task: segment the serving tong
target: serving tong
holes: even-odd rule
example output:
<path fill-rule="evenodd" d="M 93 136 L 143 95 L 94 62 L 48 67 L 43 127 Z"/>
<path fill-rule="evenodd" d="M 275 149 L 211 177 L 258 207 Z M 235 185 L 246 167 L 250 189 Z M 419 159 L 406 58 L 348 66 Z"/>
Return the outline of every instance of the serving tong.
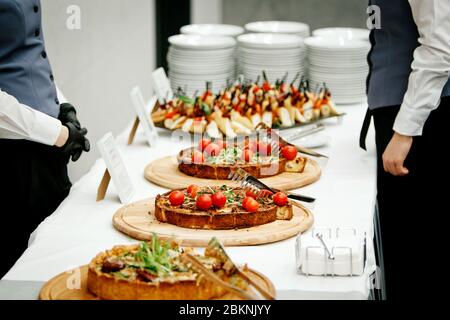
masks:
<path fill-rule="evenodd" d="M 263 190 L 267 190 L 274 194 L 281 191 L 280 190 L 269 187 L 258 179 L 254 177 L 241 168 L 232 168 L 230 173 L 228 179 L 239 183 L 242 188 L 250 191 L 260 197 L 268 196 Z M 316 199 L 306 196 L 289 192 L 285 192 L 288 198 L 292 200 L 302 201 L 308 203 L 314 203 Z M 293 204 L 297 204 L 294 201 Z"/>
<path fill-rule="evenodd" d="M 261 130 L 267 130 L 267 132 L 272 140 L 271 144 L 272 150 L 277 153 L 280 149 L 280 147 L 277 141 L 285 145 L 287 145 L 294 146 L 297 150 L 298 152 L 315 157 L 320 158 L 327 158 L 328 160 L 328 156 L 318 153 L 310 149 L 304 148 L 293 144 L 289 142 L 284 139 L 274 130 L 265 124 L 266 123 L 261 122 L 261 123 L 257 125 L 255 129 L 256 131 Z M 322 128 L 318 129 L 319 127 L 318 125 L 317 130 L 321 131 L 323 130 Z M 308 135 L 312 133 L 306 133 L 305 131 L 305 135 Z"/>
<path fill-rule="evenodd" d="M 230 292 L 236 295 L 242 299 L 249 300 L 259 300 L 261 299 L 257 296 L 222 280 L 209 269 L 204 266 L 202 262 L 193 255 L 189 253 L 184 253 L 180 256 L 184 261 L 191 264 L 191 266 L 204 276 L 209 280 L 220 286 Z M 214 240 L 215 242 L 215 249 L 219 250 L 221 255 L 225 257 L 227 261 L 224 263 L 231 267 L 231 270 L 238 274 L 240 277 L 248 283 L 250 287 L 257 291 L 264 299 L 271 300 L 275 300 L 275 297 L 271 293 L 264 289 L 254 281 L 244 272 L 246 268 L 245 267 L 243 271 L 235 265 L 221 245 L 218 240 Z"/>

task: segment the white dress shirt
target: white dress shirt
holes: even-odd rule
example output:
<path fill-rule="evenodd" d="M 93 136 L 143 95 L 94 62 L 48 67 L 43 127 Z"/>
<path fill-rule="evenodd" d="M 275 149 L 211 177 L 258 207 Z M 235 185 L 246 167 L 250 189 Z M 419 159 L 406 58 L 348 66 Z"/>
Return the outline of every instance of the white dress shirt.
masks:
<path fill-rule="evenodd" d="M 0 89 L 0 139 L 13 139 L 17 140 L 22 139 L 33 141 L 52 146 L 55 144 L 60 134 L 62 125 L 60 121 L 46 114 L 18 102 L 16 98 L 8 94 Z"/>
<path fill-rule="evenodd" d="M 420 34 L 419 40 L 420 46 L 414 51 L 414 59 L 412 65 L 412 72 L 409 79 L 408 89 L 405 95 L 403 103 L 394 125 L 394 130 L 398 133 L 408 136 L 422 136 L 423 128 L 431 112 L 439 106 L 441 95 L 444 87 L 449 80 L 450 72 L 450 0 L 409 0 L 415 22 L 416 23 Z"/>

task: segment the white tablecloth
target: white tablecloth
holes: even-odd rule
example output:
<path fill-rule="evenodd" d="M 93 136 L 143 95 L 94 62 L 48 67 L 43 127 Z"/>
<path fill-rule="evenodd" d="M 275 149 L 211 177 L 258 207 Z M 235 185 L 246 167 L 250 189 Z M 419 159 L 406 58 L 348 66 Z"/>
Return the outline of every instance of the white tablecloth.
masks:
<path fill-rule="evenodd" d="M 60 273 L 88 263 L 97 253 L 118 244 L 136 242 L 115 230 L 112 225 L 112 216 L 121 207 L 114 186 L 110 186 L 106 199 L 98 204 L 95 200 L 98 186 L 105 169 L 104 160 L 98 160 L 89 172 L 74 185 L 69 196 L 55 212 L 41 224 L 30 239 L 30 246 L 6 276 L 4 280 L 46 281 Z M 331 143 L 318 151 L 331 156 L 320 181 L 301 190 L 303 194 L 310 195 L 318 199 L 314 211 L 316 226 L 355 227 L 367 231 L 370 237 L 373 233 L 373 219 L 376 183 L 376 164 L 372 130 L 368 137 L 369 152 L 361 151 L 358 146 L 360 128 L 364 117 L 366 107 L 362 105 L 340 107 L 347 114 L 339 125 L 336 121 L 330 121 L 327 131 L 332 138 Z M 365 299 L 369 296 L 368 275 L 374 264 L 373 248 L 369 245 L 369 269 L 363 277 L 309 277 L 297 275 L 295 264 L 295 237 L 288 240 L 272 244 L 258 246 L 229 248 L 228 252 L 237 263 L 248 263 L 251 267 L 264 273 L 273 281 L 280 299 Z M 136 189 L 134 201 L 154 196 L 165 190 L 146 181 L 143 175 L 143 168 L 153 160 L 169 155 L 174 155 L 182 146 L 164 133 L 161 137 L 161 144 L 156 148 L 150 148 L 146 143 L 142 132 L 138 131 L 138 135 L 134 145 L 126 146 L 127 131 L 117 138 L 117 143 Z"/>

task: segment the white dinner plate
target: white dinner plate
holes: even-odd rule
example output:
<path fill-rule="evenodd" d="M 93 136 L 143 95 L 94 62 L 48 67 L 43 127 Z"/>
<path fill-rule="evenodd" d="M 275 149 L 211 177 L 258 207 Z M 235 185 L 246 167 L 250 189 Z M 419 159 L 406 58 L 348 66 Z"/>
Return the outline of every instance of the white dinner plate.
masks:
<path fill-rule="evenodd" d="M 245 25 L 245 29 L 250 32 L 263 33 L 276 33 L 295 34 L 300 33 L 298 34 L 309 35 L 310 29 L 309 25 L 300 22 L 282 21 L 259 21 L 257 22 L 252 22 Z"/>
<path fill-rule="evenodd" d="M 264 50 L 259 49 L 253 49 L 245 47 L 240 46 L 237 50 L 238 55 L 239 54 L 245 54 L 251 56 L 265 56 L 272 57 L 277 55 L 280 56 L 289 56 L 302 54 L 306 54 L 307 50 L 306 46 L 297 47 L 293 48 L 280 49 L 272 48 L 264 48 Z"/>
<path fill-rule="evenodd" d="M 302 38 L 296 35 L 282 34 L 258 33 L 252 33 L 248 34 L 245 34 L 238 37 L 237 40 L 240 47 L 257 48 L 265 49 L 268 48 L 280 49 L 283 48 L 298 48 L 304 45 Z"/>
<path fill-rule="evenodd" d="M 323 52 L 331 51 L 336 54 L 336 50 L 341 50 L 350 53 L 352 52 L 356 54 L 362 52 L 370 50 L 370 45 L 367 41 L 359 40 L 349 40 L 341 38 L 340 39 L 324 37 L 312 37 L 305 39 L 305 43 L 310 51 L 311 53 L 316 51 Z"/>
<path fill-rule="evenodd" d="M 218 49 L 231 48 L 236 46 L 236 41 L 232 37 L 218 36 L 212 36 L 190 35 L 186 35 L 182 34 L 173 36 L 168 39 L 169 43 L 179 49 L 207 50 Z"/>
<path fill-rule="evenodd" d="M 213 35 L 225 36 L 236 37 L 244 33 L 246 31 L 242 27 L 233 25 L 221 24 L 193 24 L 187 25 L 182 27 L 180 31 L 183 34 L 206 35 L 210 36 Z"/>
<path fill-rule="evenodd" d="M 335 27 L 331 28 L 323 28 L 313 31 L 313 36 L 323 37 L 342 38 L 349 40 L 363 40 L 368 41 L 369 39 L 370 32 L 368 29 L 356 28 L 350 28 Z"/>

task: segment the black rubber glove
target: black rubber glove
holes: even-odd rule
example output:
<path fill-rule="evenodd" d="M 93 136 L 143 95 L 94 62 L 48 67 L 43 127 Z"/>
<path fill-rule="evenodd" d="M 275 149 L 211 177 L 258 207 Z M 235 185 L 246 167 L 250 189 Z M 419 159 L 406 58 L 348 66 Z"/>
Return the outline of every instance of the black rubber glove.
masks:
<path fill-rule="evenodd" d="M 63 152 L 72 157 L 72 161 L 75 162 L 81 157 L 82 152 L 90 152 L 90 144 L 89 140 L 85 137 L 88 131 L 84 128 L 79 130 L 75 125 L 68 121 L 65 125 L 69 130 L 69 136 L 68 140 L 64 146 L 62 150 Z"/>
<path fill-rule="evenodd" d="M 78 119 L 77 120 L 76 110 L 74 106 L 69 103 L 64 103 L 60 105 L 60 111 L 58 119 L 65 125 L 67 123 L 71 123 L 79 130 L 81 130 L 81 125 Z"/>

